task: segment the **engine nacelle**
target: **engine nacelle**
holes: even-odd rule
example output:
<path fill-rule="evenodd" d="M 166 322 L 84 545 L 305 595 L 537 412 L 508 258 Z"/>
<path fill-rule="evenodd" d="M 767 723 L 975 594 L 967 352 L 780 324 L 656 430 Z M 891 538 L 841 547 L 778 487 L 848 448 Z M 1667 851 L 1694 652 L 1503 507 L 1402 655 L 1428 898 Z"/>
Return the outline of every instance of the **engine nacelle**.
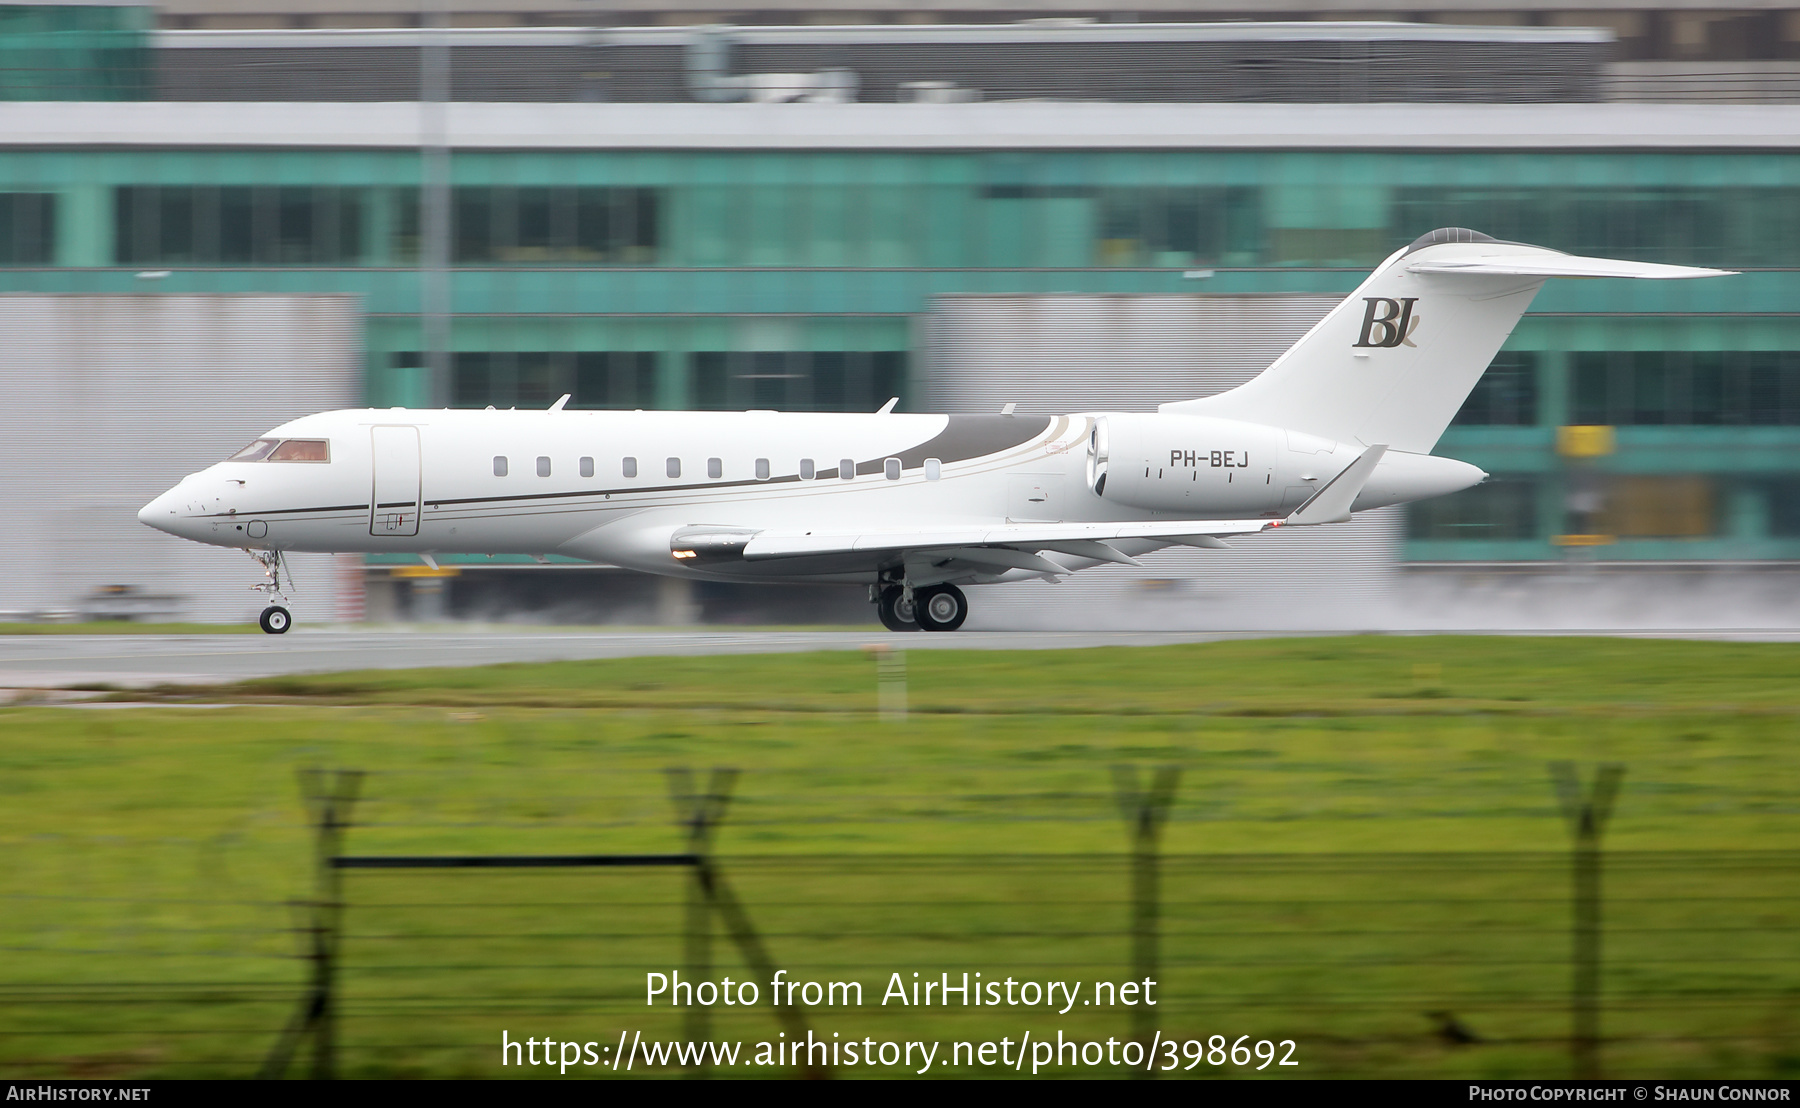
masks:
<path fill-rule="evenodd" d="M 1112 414 L 1096 417 L 1089 441 L 1087 475 L 1090 488 L 1104 500 L 1143 509 L 1178 513 L 1194 519 L 1287 517 L 1361 454 L 1363 445 L 1340 443 L 1295 431 L 1232 420 L 1160 413 L 1156 414 Z M 1487 475 L 1476 467 L 1452 459 L 1388 451 L 1352 507 L 1357 511 L 1448 493 L 1477 483 Z"/>

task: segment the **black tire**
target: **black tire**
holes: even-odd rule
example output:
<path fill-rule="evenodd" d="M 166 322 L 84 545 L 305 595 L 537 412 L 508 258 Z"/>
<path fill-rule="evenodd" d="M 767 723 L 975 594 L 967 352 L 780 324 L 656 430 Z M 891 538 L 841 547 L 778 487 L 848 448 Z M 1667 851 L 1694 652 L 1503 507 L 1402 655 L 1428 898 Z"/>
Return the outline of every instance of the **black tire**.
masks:
<path fill-rule="evenodd" d="M 286 633 L 292 625 L 291 613 L 284 607 L 277 605 L 271 605 L 263 610 L 259 618 L 259 625 L 265 633 L 278 635 Z"/>
<path fill-rule="evenodd" d="M 951 585 L 939 585 L 924 589 L 918 589 L 914 591 L 915 611 L 920 627 L 927 631 L 940 632 L 956 631 L 962 625 L 968 613 L 967 600 L 961 590 Z"/>
<path fill-rule="evenodd" d="M 877 602 L 878 616 L 884 627 L 891 631 L 900 632 L 915 632 L 921 630 L 919 623 L 912 616 L 915 605 L 905 600 L 904 591 L 900 586 L 894 586 L 882 590 Z"/>

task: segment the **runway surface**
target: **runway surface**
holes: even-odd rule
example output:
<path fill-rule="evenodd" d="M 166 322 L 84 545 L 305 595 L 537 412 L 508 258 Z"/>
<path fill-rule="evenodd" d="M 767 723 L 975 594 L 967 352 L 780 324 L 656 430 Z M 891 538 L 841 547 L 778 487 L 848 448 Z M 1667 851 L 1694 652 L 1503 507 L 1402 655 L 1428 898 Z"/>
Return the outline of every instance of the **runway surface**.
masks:
<path fill-rule="evenodd" d="M 897 634 L 874 630 L 816 631 L 738 631 L 707 629 L 620 632 L 418 629 L 396 628 L 379 630 L 301 629 L 284 636 L 236 635 L 0 635 L 0 703 L 9 689 L 53 689 L 100 684 L 123 688 L 169 683 L 206 684 L 286 674 L 393 668 L 443 667 L 642 656 L 859 650 L 878 644 L 908 649 L 1007 650 L 1159 645 L 1220 640 L 1345 633 L 1284 630 L 1152 632 L 1136 631 L 983 631 L 948 634 Z M 1800 641 L 1800 630 L 1559 630 L 1509 633 L 1587 634 L 1742 641 Z"/>

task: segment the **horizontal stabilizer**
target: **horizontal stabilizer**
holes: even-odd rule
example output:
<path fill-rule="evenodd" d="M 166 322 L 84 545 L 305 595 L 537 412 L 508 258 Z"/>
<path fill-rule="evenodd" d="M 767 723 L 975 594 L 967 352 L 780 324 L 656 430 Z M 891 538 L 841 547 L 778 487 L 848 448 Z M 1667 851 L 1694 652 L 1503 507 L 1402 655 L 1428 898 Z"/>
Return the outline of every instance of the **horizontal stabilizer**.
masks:
<path fill-rule="evenodd" d="M 1370 445 L 1361 455 L 1290 515 L 1285 521 L 1285 525 L 1313 525 L 1348 521 L 1351 517 L 1351 506 L 1373 473 L 1387 449 L 1385 444 Z"/>
<path fill-rule="evenodd" d="M 1514 254 L 1498 254 L 1470 257 L 1421 260 L 1405 267 L 1411 273 L 1481 276 L 1604 278 L 1681 279 L 1730 275 L 1737 271 L 1566 255 L 1535 250 Z"/>
<path fill-rule="evenodd" d="M 1104 542 L 1115 539 L 1137 538 L 1178 542 L 1197 536 L 1219 536 L 1257 533 L 1280 523 L 1269 519 L 1234 520 L 1182 520 L 1141 522 L 1024 524 L 993 527 L 892 529 L 870 529 L 858 531 L 758 532 L 742 550 L 745 561 L 877 551 L 924 551 L 951 548 L 1003 546 L 1031 552 L 1077 541 Z"/>

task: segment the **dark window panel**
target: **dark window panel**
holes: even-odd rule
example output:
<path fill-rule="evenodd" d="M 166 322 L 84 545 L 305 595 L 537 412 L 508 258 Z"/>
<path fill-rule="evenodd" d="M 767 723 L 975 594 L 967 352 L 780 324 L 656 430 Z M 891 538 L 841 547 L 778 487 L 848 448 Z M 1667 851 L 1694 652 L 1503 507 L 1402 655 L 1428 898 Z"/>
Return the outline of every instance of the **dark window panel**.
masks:
<path fill-rule="evenodd" d="M 0 193 L 0 265 L 48 265 L 54 261 L 55 195 L 34 193 Z"/>
<path fill-rule="evenodd" d="M 1199 264 L 1255 264 L 1260 240 L 1258 190 L 1246 188 L 1112 188 L 1102 192 L 1099 203 L 1097 265 L 1164 266 Z"/>
<path fill-rule="evenodd" d="M 871 412 L 891 397 L 900 395 L 905 373 L 905 353 L 896 351 L 763 351 L 759 352 L 702 352 L 691 355 L 697 406 L 708 410 L 772 409 L 790 411 Z"/>
<path fill-rule="evenodd" d="M 659 253 L 657 190 L 646 188 L 537 186 L 516 187 L 469 187 L 452 189 L 452 259 L 458 264 L 585 264 L 630 265 L 655 263 Z M 396 231 L 395 253 L 398 257 L 417 250 L 417 199 L 404 204 Z"/>
<path fill-rule="evenodd" d="M 651 352 L 583 352 L 575 355 L 571 408 L 594 409 L 650 409 L 655 407 L 655 371 L 657 354 Z"/>
<path fill-rule="evenodd" d="M 1457 425 L 1531 426 L 1537 422 L 1539 357 L 1536 353 L 1503 351 L 1495 357 L 1452 422 Z"/>
<path fill-rule="evenodd" d="M 730 354 L 723 352 L 700 352 L 692 355 L 692 377 L 696 409 L 701 410 L 728 410 L 727 391 Z"/>
<path fill-rule="evenodd" d="M 1642 351 L 1638 352 L 1578 352 L 1573 359 L 1571 415 L 1575 423 L 1629 425 L 1690 425 L 1709 426 L 1800 425 L 1800 356 L 1790 352 L 1722 352 Z"/>
<path fill-rule="evenodd" d="M 1771 536 L 1782 538 L 1800 538 L 1800 476 L 1778 479 L 1767 486 L 1768 530 Z"/>
<path fill-rule="evenodd" d="M 227 265 L 359 265 L 363 190 L 330 186 L 267 187 L 170 186 L 126 186 L 115 190 L 116 258 L 122 264 Z"/>
<path fill-rule="evenodd" d="M 452 357 L 452 406 L 462 408 L 482 408 L 494 402 L 494 390 L 490 366 L 491 356 L 483 353 L 459 352 Z"/>

